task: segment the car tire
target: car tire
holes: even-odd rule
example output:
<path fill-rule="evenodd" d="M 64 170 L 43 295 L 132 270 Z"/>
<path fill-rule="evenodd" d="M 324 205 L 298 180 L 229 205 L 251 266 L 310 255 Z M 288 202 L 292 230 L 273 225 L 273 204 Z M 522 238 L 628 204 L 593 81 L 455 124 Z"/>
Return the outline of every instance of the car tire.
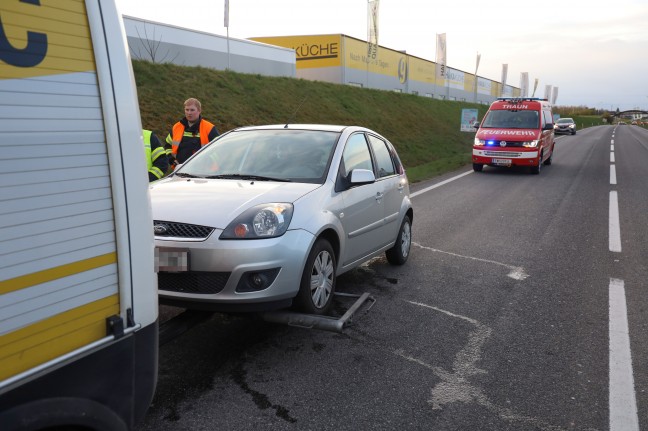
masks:
<path fill-rule="evenodd" d="M 314 244 L 307 259 L 301 279 L 299 290 L 295 301 L 295 305 L 298 310 L 310 314 L 323 315 L 327 313 L 331 306 L 335 290 L 336 280 L 336 258 L 330 242 L 323 238 L 319 238 Z"/>
<path fill-rule="evenodd" d="M 543 156 L 542 154 L 539 158 L 537 166 L 531 166 L 530 169 L 531 173 L 536 175 L 540 174 L 541 170 L 541 167 L 543 163 L 542 160 L 541 162 Z"/>
<path fill-rule="evenodd" d="M 389 263 L 393 265 L 403 265 L 407 260 L 409 256 L 411 247 L 411 222 L 409 216 L 406 215 L 403 220 L 394 246 L 386 251 L 386 257 Z"/>
<path fill-rule="evenodd" d="M 473 170 L 476 172 L 482 172 L 483 168 L 483 164 L 479 164 L 473 163 Z"/>
<path fill-rule="evenodd" d="M 575 129 L 572 133 L 572 135 L 575 135 L 576 133 Z"/>

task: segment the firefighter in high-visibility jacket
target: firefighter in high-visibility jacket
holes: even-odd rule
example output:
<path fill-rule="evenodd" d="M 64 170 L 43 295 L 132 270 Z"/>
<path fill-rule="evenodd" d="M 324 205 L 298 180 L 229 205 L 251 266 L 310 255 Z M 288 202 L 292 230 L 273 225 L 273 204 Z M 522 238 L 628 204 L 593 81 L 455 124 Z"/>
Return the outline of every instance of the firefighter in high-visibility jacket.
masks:
<path fill-rule="evenodd" d="M 155 181 L 162 178 L 166 173 L 169 168 L 169 162 L 165 150 L 157 136 L 152 131 L 143 129 L 142 131 L 147 164 L 148 172 L 149 182 Z"/>
<path fill-rule="evenodd" d="M 171 132 L 167 135 L 166 140 L 165 150 L 172 166 L 183 163 L 192 155 L 202 147 L 219 135 L 215 125 L 201 117 L 201 102 L 194 98 L 189 98 L 184 103 L 184 109 L 185 117 L 174 125 Z"/>

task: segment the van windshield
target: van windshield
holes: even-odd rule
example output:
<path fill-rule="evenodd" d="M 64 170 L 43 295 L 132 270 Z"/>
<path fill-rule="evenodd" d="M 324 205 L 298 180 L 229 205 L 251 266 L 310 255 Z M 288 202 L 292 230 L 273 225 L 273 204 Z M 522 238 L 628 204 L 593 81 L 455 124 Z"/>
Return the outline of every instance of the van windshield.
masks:
<path fill-rule="evenodd" d="M 480 125 L 483 128 L 495 128 L 518 129 L 535 129 L 539 127 L 539 117 L 537 111 L 527 110 L 493 110 L 489 111 Z"/>

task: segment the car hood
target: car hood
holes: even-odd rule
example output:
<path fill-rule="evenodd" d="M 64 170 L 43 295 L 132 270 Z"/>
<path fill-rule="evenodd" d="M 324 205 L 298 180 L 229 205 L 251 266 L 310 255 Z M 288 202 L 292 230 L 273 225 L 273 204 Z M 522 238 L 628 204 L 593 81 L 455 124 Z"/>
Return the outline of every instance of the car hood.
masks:
<path fill-rule="evenodd" d="M 293 203 L 302 196 L 320 187 L 322 184 L 277 182 L 240 180 L 204 179 L 191 179 L 174 177 L 154 183 L 150 186 L 150 191 L 153 219 L 207 226 L 223 230 L 231 221 L 245 210 L 256 205 L 273 202 Z"/>
<path fill-rule="evenodd" d="M 537 129 L 520 129 L 490 128 L 482 128 L 477 133 L 477 137 L 482 140 L 495 139 L 495 140 L 524 141 L 540 139 L 541 131 Z"/>

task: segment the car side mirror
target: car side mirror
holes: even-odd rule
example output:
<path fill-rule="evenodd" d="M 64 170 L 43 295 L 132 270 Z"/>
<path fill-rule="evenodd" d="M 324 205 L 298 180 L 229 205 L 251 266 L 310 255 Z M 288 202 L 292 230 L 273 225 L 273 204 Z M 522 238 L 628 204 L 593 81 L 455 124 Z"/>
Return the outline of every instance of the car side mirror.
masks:
<path fill-rule="evenodd" d="M 480 125 L 480 122 L 474 122 L 473 124 L 473 128 L 476 129 L 478 129 Z"/>
<path fill-rule="evenodd" d="M 349 179 L 351 184 L 354 185 L 371 183 L 375 182 L 375 176 L 373 171 L 366 169 L 353 169 L 350 175 Z"/>
<path fill-rule="evenodd" d="M 553 130 L 554 128 L 554 124 L 552 123 L 547 123 L 543 128 L 543 130 Z"/>

